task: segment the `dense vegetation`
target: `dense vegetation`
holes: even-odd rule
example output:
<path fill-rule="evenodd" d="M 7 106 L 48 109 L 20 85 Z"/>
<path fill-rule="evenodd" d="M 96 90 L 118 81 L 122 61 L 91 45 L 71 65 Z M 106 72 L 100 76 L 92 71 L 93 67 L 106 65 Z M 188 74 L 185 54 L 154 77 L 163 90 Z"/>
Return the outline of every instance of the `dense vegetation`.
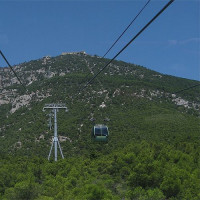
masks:
<path fill-rule="evenodd" d="M 24 157 L 20 157 L 14 158 L 12 157 L 1 159 L 0 172 L 1 199 L 9 199 L 13 200 L 24 199 L 59 199 L 57 200 L 66 199 L 89 199 L 93 200 L 102 199 L 139 199 L 144 200 L 149 199 L 153 200 L 170 199 L 194 199 L 198 200 L 200 197 L 200 181 L 199 177 L 200 173 L 199 146 L 191 144 L 183 143 L 176 147 L 161 143 L 154 143 L 142 141 L 141 142 L 128 145 L 122 149 L 105 154 L 101 153 L 107 144 L 96 144 L 95 150 L 88 156 L 78 156 L 64 159 L 57 162 L 49 162 L 43 158 L 34 157 L 30 158 Z"/>
<path fill-rule="evenodd" d="M 40 60 L 22 64 L 21 74 L 25 73 L 24 82 L 28 82 L 26 78 L 35 72 L 29 70 L 39 70 L 46 67 L 47 71 L 35 75 L 38 79 L 28 86 L 28 92 L 41 95 L 50 94 L 39 101 L 35 95 L 28 106 L 24 106 L 12 113 L 8 112 L 14 104 L 5 104 L 0 106 L 0 137 L 0 199 L 10 200 L 31 199 L 41 200 L 60 199 L 86 199 L 90 200 L 111 199 L 136 199 L 143 200 L 186 199 L 200 199 L 200 141 L 199 133 L 200 129 L 199 106 L 199 87 L 189 91 L 185 91 L 177 96 L 189 102 L 189 107 L 175 104 L 171 94 L 185 87 L 193 86 L 198 82 L 160 74 L 142 67 L 119 61 L 115 61 L 110 69 L 105 72 L 104 76 L 100 76 L 95 82 L 75 98 L 80 87 L 86 80 L 85 76 L 88 72 L 87 66 L 93 66 L 93 71 L 96 71 L 105 64 L 107 60 L 96 57 L 68 55 L 66 56 L 59 56 L 50 60 L 51 70 L 48 65 L 42 65 Z M 43 106 L 47 103 L 57 103 L 61 102 L 67 105 L 69 112 L 59 111 L 58 116 L 58 134 L 66 139 L 60 142 L 66 159 L 57 162 L 47 161 L 53 131 L 47 126 L 48 112 L 42 112 Z M 95 142 L 90 137 L 91 128 L 96 123 L 105 123 L 109 126 L 110 137 L 107 143 Z M 17 95 L 23 95 L 24 89 L 15 84 L 7 87 L 7 90 L 17 89 Z M 51 72 L 57 72 L 54 77 L 44 78 Z M 67 71 L 65 75 L 59 75 Z M 95 64 L 99 67 L 94 68 Z"/>

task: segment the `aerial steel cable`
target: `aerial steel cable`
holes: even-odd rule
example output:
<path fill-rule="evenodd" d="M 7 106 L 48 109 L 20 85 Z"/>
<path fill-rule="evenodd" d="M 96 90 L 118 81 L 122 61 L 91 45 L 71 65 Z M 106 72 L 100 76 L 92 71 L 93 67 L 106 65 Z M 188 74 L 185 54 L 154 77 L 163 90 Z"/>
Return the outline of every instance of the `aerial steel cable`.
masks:
<path fill-rule="evenodd" d="M 198 86 L 200 86 L 200 82 L 199 84 L 194 85 L 180 90 L 175 92 L 174 94 L 177 94 L 182 92 L 186 90 L 188 90 L 194 88 Z"/>
<path fill-rule="evenodd" d="M 8 61 L 0 49 L 0 53 L 3 58 L 8 65 L 11 70 L 14 74 L 22 86 L 25 90 L 26 92 L 27 90 L 27 89 L 20 79 L 15 71 Z"/>
<path fill-rule="evenodd" d="M 150 2 L 152 0 L 148 0 L 147 2 L 135 17 L 131 22 L 121 34 L 112 45 L 107 51 L 102 58 L 104 58 L 115 45 L 119 40 L 125 33 L 133 23 L 135 21 L 145 8 Z"/>
<path fill-rule="evenodd" d="M 24 84 L 22 82 L 18 76 L 16 72 L 10 64 L 3 53 L 2 52 L 0 49 L 0 53 L 3 58 L 8 65 L 10 69 L 14 74 L 19 82 L 25 90 L 25 91 L 30 98 L 31 100 L 32 98 L 30 94 L 28 94 L 28 90 Z M 32 118 L 33 116 L 34 121 L 36 121 L 35 118 L 31 112 Z"/>
<path fill-rule="evenodd" d="M 103 56 L 102 58 L 106 58 L 105 57 L 111 50 L 121 38 L 126 32 L 130 27 L 136 20 L 142 12 L 150 2 L 152 0 L 148 0 L 146 3 L 134 18 L 125 29 L 114 42 L 111 46 L 106 52 Z M 90 72 L 86 75 L 84 79 L 85 79 L 91 74 L 92 70 L 93 69 L 89 70 Z M 101 87 L 102 88 L 103 88 L 101 83 L 98 79 L 97 77 L 97 79 Z M 78 93 L 79 95 L 79 92 Z"/>
<path fill-rule="evenodd" d="M 120 51 L 105 65 L 105 66 L 90 79 L 83 87 L 78 93 L 77 96 L 81 92 L 96 78 L 105 68 L 111 64 L 113 60 L 119 56 L 135 39 L 152 23 L 162 12 L 163 14 L 163 11 L 169 7 L 175 0 L 170 0 L 154 17 L 136 34 Z"/>
<path fill-rule="evenodd" d="M 102 58 L 106 58 L 105 57 L 115 45 L 125 33 L 134 22 L 142 12 L 148 4 L 149 4 L 151 0 L 148 0 L 147 2 L 138 13 L 130 23 L 121 34 L 115 41 L 111 46 L 106 52 L 103 56 Z M 86 78 L 92 73 L 88 73 L 85 78 Z"/>

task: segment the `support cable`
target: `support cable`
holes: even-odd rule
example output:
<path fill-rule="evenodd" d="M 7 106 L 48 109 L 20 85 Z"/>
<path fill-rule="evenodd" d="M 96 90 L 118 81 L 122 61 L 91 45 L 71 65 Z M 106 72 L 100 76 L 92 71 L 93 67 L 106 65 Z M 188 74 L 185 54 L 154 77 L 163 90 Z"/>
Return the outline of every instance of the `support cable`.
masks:
<path fill-rule="evenodd" d="M 188 90 L 194 88 L 198 86 L 200 86 L 200 82 L 199 84 L 194 85 L 187 88 L 185 88 L 181 90 L 175 92 L 174 94 L 177 94 L 182 92 L 186 90 Z"/>
<path fill-rule="evenodd" d="M 133 23 L 135 21 L 145 8 L 150 2 L 152 0 L 148 0 L 147 2 L 135 17 L 131 22 L 121 34 L 116 40 L 113 44 L 107 51 L 104 55 L 103 58 L 104 58 L 115 45 L 119 40 L 125 33 Z"/>
<path fill-rule="evenodd" d="M 103 56 L 102 58 L 106 58 L 105 57 L 115 45 L 125 33 L 134 22 L 142 12 L 145 8 L 150 2 L 152 0 L 148 0 L 147 2 L 143 7 L 134 18 L 130 23 L 121 34 L 115 41 Z M 88 73 L 85 78 L 86 78 L 92 73 Z"/>
<path fill-rule="evenodd" d="M 112 61 L 120 55 L 134 40 L 149 26 L 160 14 L 172 4 L 175 0 L 170 0 L 154 17 L 136 34 L 120 51 L 105 65 L 105 66 L 90 79 L 83 87 L 78 93 L 78 94 L 84 90 L 100 73 L 108 66 L 110 65 Z"/>
<path fill-rule="evenodd" d="M 3 58 L 8 65 L 10 69 L 14 74 L 22 86 L 25 90 L 26 91 L 28 91 L 24 84 L 22 82 L 13 68 L 8 61 L 0 49 L 0 53 Z"/>
<path fill-rule="evenodd" d="M 0 49 L 0 53 L 3 58 L 8 65 L 11 71 L 13 72 L 17 79 L 20 83 L 21 85 L 24 89 L 27 94 L 30 98 L 31 101 L 32 98 L 30 94 L 28 94 L 28 89 L 27 88 L 22 82 L 18 76 L 16 72 L 10 64 L 1 50 Z M 36 121 L 34 116 L 33 113 L 31 113 L 32 117 L 33 117 L 34 121 Z"/>

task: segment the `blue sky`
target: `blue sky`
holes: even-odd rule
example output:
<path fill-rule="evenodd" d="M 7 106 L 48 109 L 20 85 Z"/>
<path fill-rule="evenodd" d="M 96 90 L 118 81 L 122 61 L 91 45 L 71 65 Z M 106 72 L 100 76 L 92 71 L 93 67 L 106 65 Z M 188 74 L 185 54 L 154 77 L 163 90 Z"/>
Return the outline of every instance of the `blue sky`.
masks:
<path fill-rule="evenodd" d="M 8 1 L 0 0 L 0 48 L 6 56 L 11 64 L 16 64 L 40 58 L 46 55 L 57 56 L 63 52 L 80 51 L 84 50 L 89 54 L 103 56 L 106 51 L 140 10 L 147 1 L 141 0 L 117 0 L 113 1 L 107 0 L 101 0 L 51 1 L 38 1 L 23 0 Z M 200 0 L 176 0 L 169 8 L 126 49 L 117 59 L 132 63 L 138 64 L 162 73 L 196 80 L 200 80 Z M 107 58 L 112 58 L 141 28 L 169 1 L 163 0 L 152 0 L 147 7 L 119 42 L 107 56 Z M 0 57 L 0 67 L 6 66 L 5 62 Z"/>

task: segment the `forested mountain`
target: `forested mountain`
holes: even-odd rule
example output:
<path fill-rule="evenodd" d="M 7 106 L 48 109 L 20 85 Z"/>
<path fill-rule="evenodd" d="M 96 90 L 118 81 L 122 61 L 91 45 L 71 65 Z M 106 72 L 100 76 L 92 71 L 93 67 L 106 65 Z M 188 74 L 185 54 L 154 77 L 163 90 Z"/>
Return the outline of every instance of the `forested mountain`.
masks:
<path fill-rule="evenodd" d="M 200 88 L 197 87 L 177 93 L 184 88 L 199 84 L 198 81 L 184 79 L 166 75 L 147 69 L 141 66 L 120 61 L 115 61 L 84 90 L 80 90 L 90 78 L 110 60 L 99 57 L 88 55 L 84 52 L 64 53 L 56 57 L 45 56 L 44 58 L 13 66 L 16 72 L 27 88 L 26 92 L 8 68 L 0 68 L 0 154 L 1 158 L 0 165 L 0 199 L 127 199 L 200 199 L 200 109 Z M 53 133 L 48 127 L 49 111 L 43 112 L 43 107 L 48 103 L 65 103 L 69 110 L 68 113 L 60 110 L 58 114 L 58 135 L 65 158 L 63 161 L 60 157 L 58 162 L 46 161 L 50 149 Z M 91 130 L 94 124 L 107 124 L 110 134 L 108 142 L 94 142 L 91 138 Z"/>

